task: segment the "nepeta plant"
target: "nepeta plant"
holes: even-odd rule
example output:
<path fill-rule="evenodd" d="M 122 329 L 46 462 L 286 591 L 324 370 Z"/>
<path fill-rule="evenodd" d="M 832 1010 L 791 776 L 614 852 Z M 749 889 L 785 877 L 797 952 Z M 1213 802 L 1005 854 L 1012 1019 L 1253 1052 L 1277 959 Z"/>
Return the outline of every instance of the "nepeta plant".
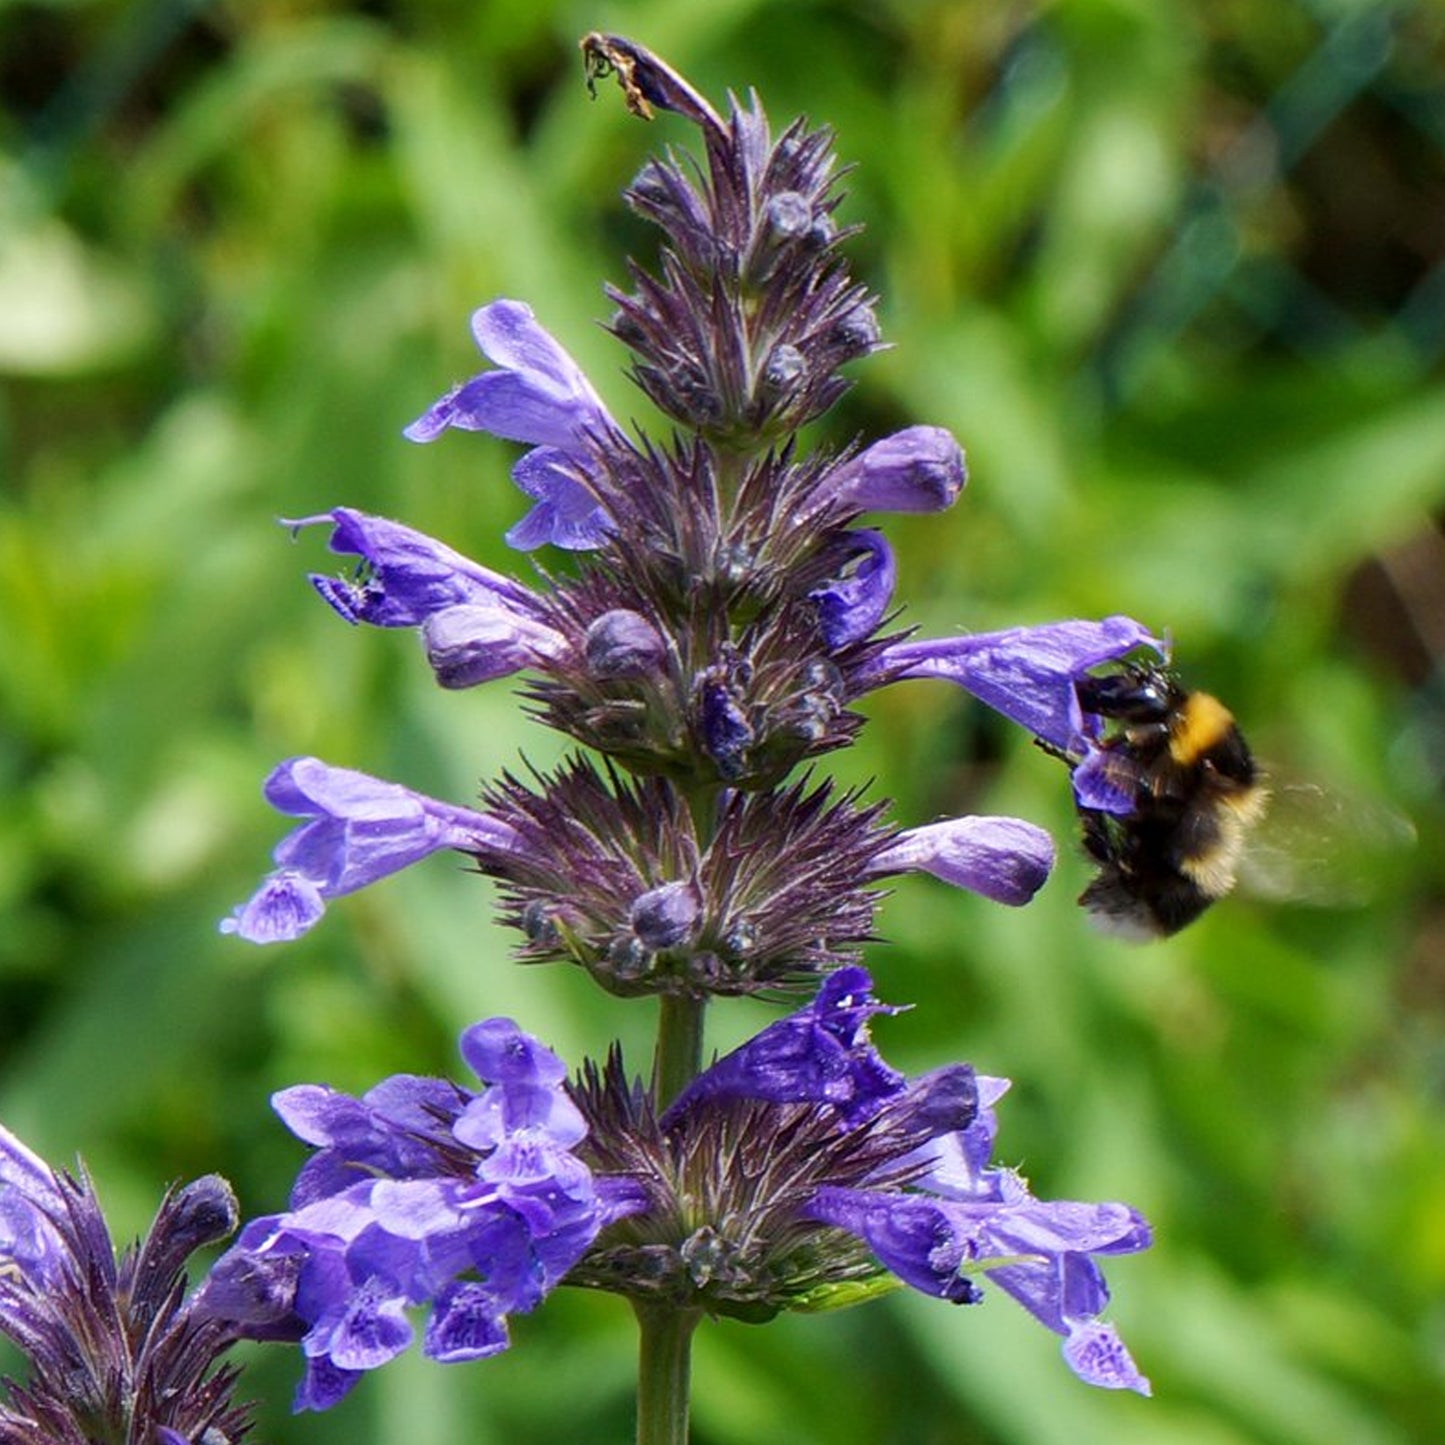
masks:
<path fill-rule="evenodd" d="M 224 1445 L 246 1434 L 250 1410 L 232 1400 L 237 1371 L 218 1362 L 238 1336 L 234 1325 L 197 1306 L 197 1295 L 186 1293 L 185 1264 L 195 1251 L 229 1236 L 237 1225 L 237 1203 L 226 1181 L 212 1174 L 166 1194 L 147 1237 L 118 1256 L 89 1180 L 52 1170 L 9 1131 L 0 1126 L 0 1331 L 30 1359 L 31 1377 L 24 1385 L 5 1380 L 9 1399 L 0 1405 L 0 1445 Z"/>
<path fill-rule="evenodd" d="M 488 1017 L 461 1035 L 472 1083 L 397 1075 L 357 1099 L 314 1084 L 283 1090 L 273 1101 L 285 1124 L 312 1150 L 285 1211 L 250 1223 L 187 1307 L 217 1335 L 299 1341 L 306 1366 L 295 1407 L 324 1410 L 409 1344 L 424 1306 L 423 1352 L 443 1363 L 483 1358 L 508 1347 L 509 1323 L 563 1283 L 625 1295 L 641 1321 L 640 1440 L 685 1439 L 689 1335 L 705 1314 L 752 1320 L 852 1303 L 904 1284 L 952 1303 L 978 1303 L 990 1281 L 1060 1336 L 1067 1364 L 1091 1385 L 1149 1391 L 1103 1311 L 1109 1297 L 1098 1260 L 1148 1246 L 1148 1225 L 1127 1205 L 1037 1200 L 1021 1175 L 994 1160 L 995 1106 L 1008 1085 L 960 1063 L 914 1079 L 891 1068 L 870 1042 L 870 1019 L 887 1013 L 858 957 L 872 936 L 879 883 L 920 870 L 1004 904 L 1026 904 L 1049 874 L 1054 848 L 1044 831 L 1018 818 L 966 817 L 904 825 L 808 766 L 856 737 L 860 697 L 906 678 L 945 677 L 1087 769 L 1093 731 L 1074 688 L 1091 669 L 1161 644 L 1123 616 L 928 640 L 896 627 L 893 551 L 864 514 L 946 510 L 966 481 L 962 449 L 941 427 L 915 426 L 867 445 L 805 451 L 797 436 L 847 389 L 840 369 L 881 345 L 872 297 L 847 274 L 830 135 L 795 122 L 774 139 L 756 97 L 721 114 L 647 49 L 613 35 L 584 41 L 590 81 L 614 73 L 633 112 L 673 111 L 699 128 L 704 157 L 650 159 L 625 196 L 664 236 L 655 268 L 630 263 L 629 289 L 609 288 L 612 334 L 632 353 L 631 377 L 673 424 L 666 440 L 628 432 L 527 304 L 503 298 L 476 311 L 471 330 L 491 366 L 449 392 L 406 430 L 416 443 L 478 429 L 526 445 L 512 477 L 533 504 L 506 539 L 522 551 L 549 544 L 576 553 L 574 569 L 522 583 L 399 523 L 341 507 L 290 525 L 329 528 L 330 549 L 357 562 L 349 576 L 315 575 L 316 592 L 347 622 L 417 630 L 439 684 L 458 691 L 522 673 L 532 715 L 578 744 L 555 773 L 497 778 L 474 805 L 459 805 L 308 756 L 283 761 L 266 781 L 265 797 L 297 824 L 275 850 L 276 869 L 222 927 L 258 944 L 294 939 L 317 923 L 329 902 L 445 849 L 494 879 L 522 961 L 581 966 L 610 995 L 659 999 L 658 1042 L 645 1083 L 614 1051 L 574 1072 L 513 1020 Z M 704 1068 L 704 1015 L 713 998 L 798 995 L 794 1011 Z M 5 1247 L 26 1280 L 40 1277 L 15 1242 L 62 1226 L 58 1206 L 41 1198 Z M 0 1321 L 27 1344 L 33 1333 L 11 1290 L 0 1294 Z"/>

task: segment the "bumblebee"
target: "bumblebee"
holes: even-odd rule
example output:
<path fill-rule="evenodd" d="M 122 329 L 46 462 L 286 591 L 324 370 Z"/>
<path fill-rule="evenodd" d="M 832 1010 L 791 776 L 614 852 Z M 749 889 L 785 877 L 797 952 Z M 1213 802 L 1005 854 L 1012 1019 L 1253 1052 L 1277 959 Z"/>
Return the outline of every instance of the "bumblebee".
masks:
<path fill-rule="evenodd" d="M 1103 724 L 1093 752 L 1084 759 L 1068 758 L 1075 772 L 1086 765 L 1090 774 L 1086 796 L 1112 802 L 1109 810 L 1078 803 L 1084 847 L 1099 871 L 1078 900 L 1100 930 L 1138 941 L 1162 938 L 1179 931 L 1232 889 L 1245 838 L 1264 812 L 1269 797 L 1249 748 L 1229 710 L 1210 693 L 1186 690 L 1171 674 L 1156 666 L 1131 665 L 1120 671 L 1086 678 L 1075 684 L 1080 707 Z"/>

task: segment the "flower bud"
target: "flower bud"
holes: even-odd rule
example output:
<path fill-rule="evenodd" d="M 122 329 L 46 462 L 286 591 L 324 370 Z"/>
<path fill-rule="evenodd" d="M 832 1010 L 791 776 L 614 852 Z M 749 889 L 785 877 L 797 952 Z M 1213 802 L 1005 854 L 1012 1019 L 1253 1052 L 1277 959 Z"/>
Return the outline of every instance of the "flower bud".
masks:
<path fill-rule="evenodd" d="M 661 885 L 639 896 L 633 903 L 630 915 L 631 926 L 638 940 L 651 950 L 658 951 L 677 947 L 686 943 L 693 937 L 701 911 L 701 899 L 694 885 L 687 882 L 676 881 Z"/>
<path fill-rule="evenodd" d="M 636 611 L 618 608 L 604 613 L 588 627 L 583 645 L 588 668 L 597 676 L 604 678 L 625 678 L 647 676 L 660 666 L 666 654 L 666 645 L 658 632 L 646 618 Z"/>

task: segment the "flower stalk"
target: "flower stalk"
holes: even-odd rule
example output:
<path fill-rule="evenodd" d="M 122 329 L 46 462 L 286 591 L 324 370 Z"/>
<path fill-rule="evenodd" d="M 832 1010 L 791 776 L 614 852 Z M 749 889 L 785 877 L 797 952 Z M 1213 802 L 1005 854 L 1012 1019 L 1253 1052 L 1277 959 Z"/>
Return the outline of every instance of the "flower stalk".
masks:
<path fill-rule="evenodd" d="M 655 1055 L 653 1093 L 660 1107 L 665 1109 L 692 1082 L 701 1070 L 706 1004 L 705 998 L 686 994 L 665 994 L 660 999 L 658 1032 Z"/>
<path fill-rule="evenodd" d="M 634 1301 L 640 1334 L 637 1422 L 637 1445 L 685 1445 L 689 1437 L 690 1364 L 692 1336 L 703 1312 L 698 1309 L 681 1309 L 667 1305 Z"/>

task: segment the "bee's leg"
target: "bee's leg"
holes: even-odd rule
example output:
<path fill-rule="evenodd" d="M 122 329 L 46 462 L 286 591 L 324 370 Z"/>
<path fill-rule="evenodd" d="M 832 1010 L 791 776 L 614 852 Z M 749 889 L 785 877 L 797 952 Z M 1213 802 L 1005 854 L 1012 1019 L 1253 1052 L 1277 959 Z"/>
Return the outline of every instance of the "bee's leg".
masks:
<path fill-rule="evenodd" d="M 1081 759 L 1055 744 L 1043 738 L 1035 736 L 1033 740 L 1035 746 L 1048 755 L 1065 763 L 1071 770 L 1077 767 Z"/>
<path fill-rule="evenodd" d="M 1095 810 L 1079 809 L 1082 842 L 1085 850 L 1096 862 L 1103 864 L 1117 862 L 1119 851 L 1110 827 L 1109 815 Z"/>

